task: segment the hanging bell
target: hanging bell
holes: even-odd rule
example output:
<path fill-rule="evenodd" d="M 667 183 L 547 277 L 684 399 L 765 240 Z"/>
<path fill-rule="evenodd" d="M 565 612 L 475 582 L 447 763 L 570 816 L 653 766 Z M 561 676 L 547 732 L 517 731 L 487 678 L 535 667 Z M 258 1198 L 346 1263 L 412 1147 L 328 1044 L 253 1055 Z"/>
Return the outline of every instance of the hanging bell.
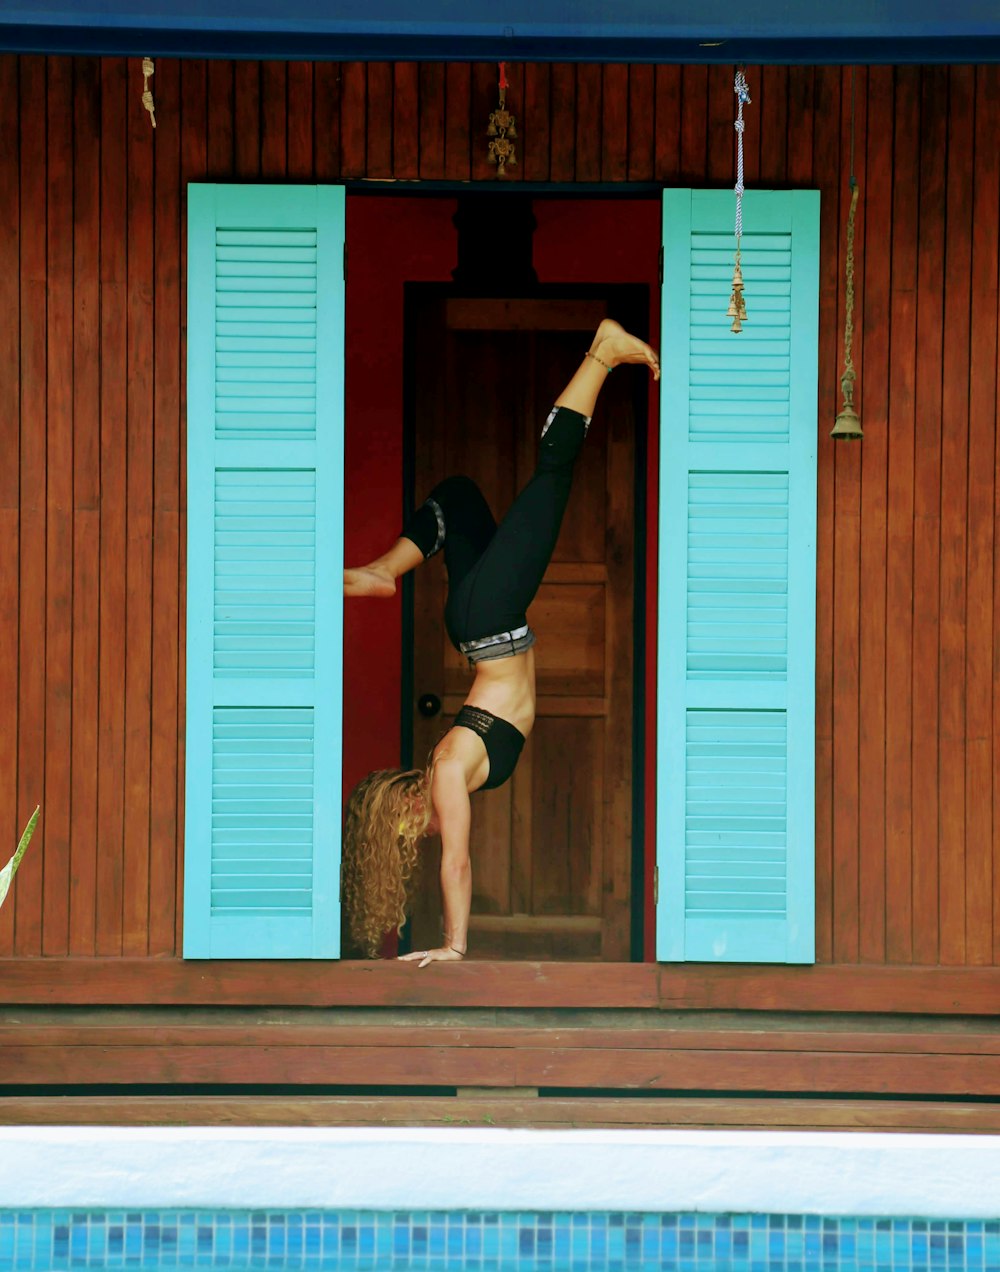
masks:
<path fill-rule="evenodd" d="M 851 403 L 847 401 L 836 418 L 834 426 L 829 436 L 837 440 L 860 440 L 863 436 L 860 419 Z"/>
<path fill-rule="evenodd" d="M 853 364 L 849 364 L 841 378 L 841 391 L 843 398 L 843 406 L 837 416 L 830 436 L 837 440 L 860 440 L 863 436 L 860 419 L 855 410 L 853 403 L 854 384 L 856 379 Z"/>
<path fill-rule="evenodd" d="M 745 301 L 742 292 L 742 284 L 737 284 L 733 289 L 726 315 L 733 319 L 731 331 L 737 333 L 741 331 L 741 323 L 747 320 L 747 311 Z"/>
<path fill-rule="evenodd" d="M 495 121 L 496 117 L 496 113 L 491 113 L 489 120 L 487 131 L 487 135 L 491 137 L 497 136 L 497 129 Z"/>
<path fill-rule="evenodd" d="M 517 137 L 517 133 L 515 125 L 515 117 L 510 114 L 510 123 L 505 133 L 510 137 L 515 138 Z"/>

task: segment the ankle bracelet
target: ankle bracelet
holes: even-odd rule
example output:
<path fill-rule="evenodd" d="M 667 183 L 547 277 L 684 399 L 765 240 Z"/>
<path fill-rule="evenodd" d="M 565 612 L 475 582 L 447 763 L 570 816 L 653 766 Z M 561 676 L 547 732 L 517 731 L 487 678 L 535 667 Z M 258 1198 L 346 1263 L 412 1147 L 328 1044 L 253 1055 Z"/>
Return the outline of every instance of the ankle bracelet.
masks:
<path fill-rule="evenodd" d="M 604 367 L 607 373 L 610 374 L 614 368 L 594 353 L 593 353 L 588 350 L 585 355 L 587 357 L 592 359 Z"/>

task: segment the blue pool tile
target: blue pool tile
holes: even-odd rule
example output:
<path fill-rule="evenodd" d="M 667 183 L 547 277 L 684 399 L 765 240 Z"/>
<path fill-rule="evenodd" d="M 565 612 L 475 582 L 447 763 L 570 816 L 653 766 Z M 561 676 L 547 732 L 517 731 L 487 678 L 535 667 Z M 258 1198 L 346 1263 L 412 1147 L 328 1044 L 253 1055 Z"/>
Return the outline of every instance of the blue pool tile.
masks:
<path fill-rule="evenodd" d="M 994 1221 L 926 1220 L 898 1217 L 860 1218 L 807 1215 L 584 1213 L 478 1212 L 242 1211 L 0 1211 L 0 1272 L 64 1272 L 79 1267 L 91 1269 L 134 1268 L 142 1272 L 165 1268 L 199 1267 L 245 1272 L 248 1268 L 337 1270 L 346 1272 L 530 1272 L 1000 1272 L 1000 1223 Z"/>

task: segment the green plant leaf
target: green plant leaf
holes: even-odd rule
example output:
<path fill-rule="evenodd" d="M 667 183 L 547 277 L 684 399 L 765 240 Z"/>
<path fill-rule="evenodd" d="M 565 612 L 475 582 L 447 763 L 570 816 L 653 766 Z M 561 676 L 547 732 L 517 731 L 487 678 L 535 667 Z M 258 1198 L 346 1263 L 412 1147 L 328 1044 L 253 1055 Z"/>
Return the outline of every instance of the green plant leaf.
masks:
<path fill-rule="evenodd" d="M 0 905 L 2 905 L 10 888 L 14 876 L 34 833 L 40 814 L 40 805 L 36 807 L 21 836 L 13 857 L 0 872 Z"/>

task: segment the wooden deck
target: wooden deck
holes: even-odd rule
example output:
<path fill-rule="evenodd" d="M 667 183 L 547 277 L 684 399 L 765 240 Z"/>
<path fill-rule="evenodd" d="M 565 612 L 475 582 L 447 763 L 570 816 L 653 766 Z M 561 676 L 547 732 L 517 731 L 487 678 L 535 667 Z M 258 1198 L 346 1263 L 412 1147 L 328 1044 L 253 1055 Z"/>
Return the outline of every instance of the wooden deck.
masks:
<path fill-rule="evenodd" d="M 397 964 L 271 965 L 262 980 L 249 964 L 146 963 L 143 982 L 121 978 L 122 963 L 7 962 L 0 1011 L 0 1123 L 41 1123 L 374 1125 L 713 1126 L 1000 1131 L 1000 1020 L 989 1012 L 997 1000 L 996 971 L 944 973 L 936 990 L 925 974 L 919 1002 L 914 1002 L 904 970 L 882 980 L 869 969 L 733 968 L 726 974 L 647 965 L 476 964 L 427 970 Z"/>

